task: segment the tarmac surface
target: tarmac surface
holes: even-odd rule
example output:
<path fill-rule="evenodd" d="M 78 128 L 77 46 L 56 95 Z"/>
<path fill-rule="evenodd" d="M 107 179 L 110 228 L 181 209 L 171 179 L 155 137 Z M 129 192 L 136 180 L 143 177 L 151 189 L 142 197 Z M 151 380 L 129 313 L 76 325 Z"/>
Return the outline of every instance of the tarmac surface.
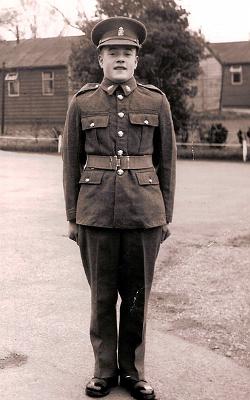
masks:
<path fill-rule="evenodd" d="M 82 268 L 77 245 L 67 238 L 67 225 L 65 217 L 62 187 L 62 164 L 60 156 L 55 155 L 15 153 L 0 151 L 0 183 L 1 235 L 0 246 L 1 266 L 0 313 L 1 317 L 0 332 L 0 390 L 1 400 L 74 400 L 87 399 L 84 393 L 85 384 L 92 375 L 93 363 L 92 349 L 89 340 L 89 319 L 90 315 L 89 290 Z M 148 320 L 146 369 L 148 380 L 155 387 L 159 400 L 250 400 L 250 370 L 239 365 L 230 359 L 200 346 L 193 344 L 163 330 L 156 320 Z M 197 166 L 202 166 L 207 172 L 216 164 L 209 162 L 178 161 L 179 178 L 188 185 L 188 175 L 191 171 L 195 178 Z M 184 219 L 180 204 L 177 200 L 176 219 L 172 229 L 181 230 L 181 223 L 187 231 L 191 217 L 189 213 Z M 123 389 L 117 388 L 106 398 L 116 400 L 129 400 L 130 396 Z M 168 245 L 166 241 L 161 249 L 159 260 L 167 263 Z M 163 285 L 159 285 L 161 291 L 165 289 Z M 154 290 L 158 290 L 156 281 Z M 191 210 L 196 210 L 193 203 Z M 240 165 L 243 169 L 248 166 Z"/>

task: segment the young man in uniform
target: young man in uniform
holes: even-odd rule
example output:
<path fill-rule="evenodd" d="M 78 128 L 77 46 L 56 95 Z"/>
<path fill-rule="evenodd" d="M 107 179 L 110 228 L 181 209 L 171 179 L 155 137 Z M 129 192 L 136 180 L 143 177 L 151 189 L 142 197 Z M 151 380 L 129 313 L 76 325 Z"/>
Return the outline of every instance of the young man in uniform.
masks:
<path fill-rule="evenodd" d="M 100 22 L 92 30 L 92 41 L 97 46 L 100 67 L 103 69 L 104 77 L 101 84 L 86 84 L 74 97 L 69 108 L 66 120 L 63 143 L 64 185 L 67 218 L 69 222 L 69 237 L 77 242 L 80 248 L 83 265 L 91 290 L 91 320 L 90 335 L 95 357 L 95 365 L 94 376 L 86 386 L 86 395 L 93 397 L 101 397 L 107 395 L 113 387 L 119 383 L 137 399 L 148 400 L 155 399 L 154 389 L 145 381 L 144 370 L 145 336 L 147 305 L 153 278 L 154 267 L 160 244 L 168 235 L 168 224 L 172 219 L 175 179 L 176 145 L 170 109 L 165 95 L 155 86 L 138 84 L 133 76 L 138 60 L 138 50 L 146 38 L 146 27 L 137 20 L 123 17 L 113 17 Z M 119 319 L 119 329 L 117 333 L 116 306 L 119 293 L 121 300 Z"/>

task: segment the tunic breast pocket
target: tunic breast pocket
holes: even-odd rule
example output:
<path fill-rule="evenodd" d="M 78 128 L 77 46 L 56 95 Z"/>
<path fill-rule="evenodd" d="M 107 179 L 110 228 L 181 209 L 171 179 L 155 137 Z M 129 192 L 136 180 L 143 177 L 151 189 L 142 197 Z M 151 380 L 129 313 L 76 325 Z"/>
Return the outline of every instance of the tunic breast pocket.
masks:
<path fill-rule="evenodd" d="M 146 113 L 131 112 L 129 115 L 129 119 L 132 126 L 132 131 L 135 135 L 132 137 L 138 142 L 134 145 L 138 150 L 138 154 L 153 154 L 153 137 L 155 128 L 159 125 L 159 119 L 158 114 Z"/>
<path fill-rule="evenodd" d="M 88 153 L 94 153 L 98 154 L 101 150 L 100 146 L 103 140 L 102 139 L 103 137 L 107 137 L 107 131 L 109 124 L 109 114 L 104 114 L 102 115 L 90 115 L 82 117 L 81 120 L 82 130 L 85 131 L 85 151 Z"/>

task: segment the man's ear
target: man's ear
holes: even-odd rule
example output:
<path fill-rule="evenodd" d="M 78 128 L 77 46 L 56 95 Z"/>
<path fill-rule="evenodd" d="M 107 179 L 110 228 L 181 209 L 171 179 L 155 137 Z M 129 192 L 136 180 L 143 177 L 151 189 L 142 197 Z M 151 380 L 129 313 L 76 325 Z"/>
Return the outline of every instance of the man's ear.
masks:
<path fill-rule="evenodd" d="M 98 61 L 101 68 L 103 68 L 103 60 L 102 53 L 99 53 L 98 57 Z"/>

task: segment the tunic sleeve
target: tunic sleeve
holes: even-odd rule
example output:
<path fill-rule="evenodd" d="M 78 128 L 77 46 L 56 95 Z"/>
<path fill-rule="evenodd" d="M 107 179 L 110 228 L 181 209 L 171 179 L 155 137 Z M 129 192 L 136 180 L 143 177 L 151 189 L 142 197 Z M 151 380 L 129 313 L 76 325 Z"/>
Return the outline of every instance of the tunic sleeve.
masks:
<path fill-rule="evenodd" d="M 160 186 L 165 206 L 166 215 L 166 219 L 168 223 L 172 221 L 173 210 L 175 189 L 176 175 L 176 157 L 177 153 L 176 146 L 176 141 L 172 118 L 169 103 L 165 95 L 163 95 L 162 99 L 162 103 L 160 113 L 160 117 L 158 141 L 157 148 L 158 146 L 158 164 L 157 173 L 159 178 Z"/>
<path fill-rule="evenodd" d="M 63 146 L 62 150 L 63 164 L 63 184 L 66 210 L 67 220 L 74 220 L 76 217 L 76 209 L 79 190 L 79 183 L 81 172 L 81 166 L 84 162 L 85 156 L 83 144 L 81 142 L 81 137 L 82 133 L 81 128 L 81 117 L 76 97 L 73 97 L 67 113 L 63 136 Z"/>

